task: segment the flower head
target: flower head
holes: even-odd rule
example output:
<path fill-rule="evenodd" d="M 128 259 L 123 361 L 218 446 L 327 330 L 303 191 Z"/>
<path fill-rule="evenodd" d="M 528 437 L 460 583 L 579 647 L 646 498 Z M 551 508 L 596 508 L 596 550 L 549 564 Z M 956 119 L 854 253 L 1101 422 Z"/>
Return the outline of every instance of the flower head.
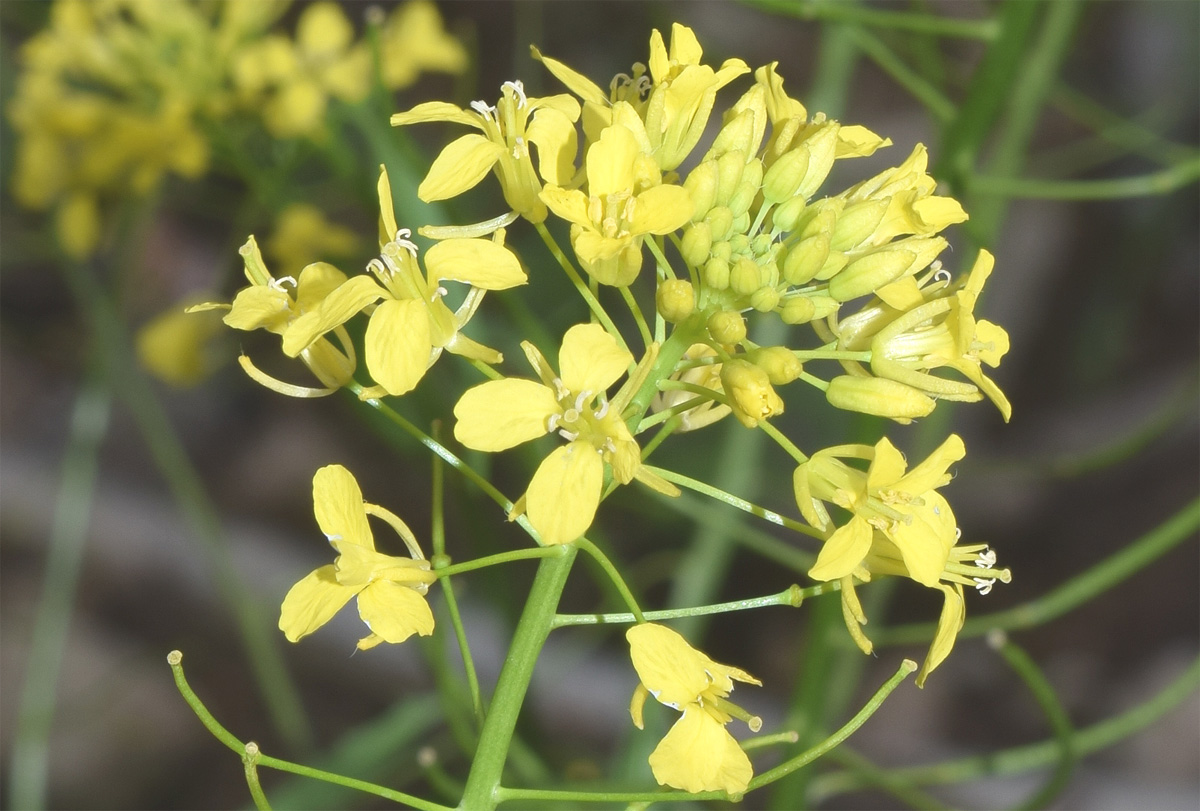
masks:
<path fill-rule="evenodd" d="M 356 646 L 363 651 L 384 642 L 399 643 L 416 633 L 425 637 L 433 632 L 434 619 L 425 598 L 429 585 L 437 580 L 408 526 L 395 515 L 381 507 L 363 501 L 361 490 L 352 474 L 339 464 L 320 468 L 313 479 L 314 510 L 320 528 L 338 554 L 334 563 L 314 570 L 290 589 L 282 604 L 279 626 L 290 642 L 297 642 L 329 621 L 352 597 L 357 597 L 359 615 L 370 631 Z M 385 520 L 401 537 L 412 557 L 388 556 L 377 551 L 367 519 L 368 513 Z"/>
<path fill-rule="evenodd" d="M 715 662 L 689 645 L 681 635 L 663 625 L 642 622 L 626 631 L 633 665 L 640 679 L 629 709 L 635 725 L 643 729 L 643 709 L 647 696 L 683 713 L 650 756 L 649 762 L 658 783 L 693 792 L 720 790 L 735 796 L 745 791 L 753 773 L 748 757 L 725 727 L 735 717 L 747 722 L 753 732 L 761 728 L 761 720 L 726 700 L 734 687 L 734 681 L 757 685 L 762 683 L 741 669 Z"/>

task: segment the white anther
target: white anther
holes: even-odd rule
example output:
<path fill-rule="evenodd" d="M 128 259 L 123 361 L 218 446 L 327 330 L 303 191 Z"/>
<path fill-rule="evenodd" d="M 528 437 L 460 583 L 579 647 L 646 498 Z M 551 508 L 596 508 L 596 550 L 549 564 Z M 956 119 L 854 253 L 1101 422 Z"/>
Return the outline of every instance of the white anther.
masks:
<path fill-rule="evenodd" d="M 933 276 L 933 282 L 939 282 L 948 284 L 952 280 L 952 276 L 950 272 L 944 268 L 938 268 Z"/>
<path fill-rule="evenodd" d="M 616 452 L 616 448 L 615 443 L 612 437 L 607 437 L 601 449 L 610 453 L 615 454 Z"/>
<path fill-rule="evenodd" d="M 989 548 L 979 554 L 975 563 L 976 568 L 991 569 L 997 562 L 997 556 L 994 550 Z"/>
<path fill-rule="evenodd" d="M 601 418 L 605 417 L 609 409 L 609 402 L 601 395 L 600 406 L 594 413 L 595 418 Z"/>
<path fill-rule="evenodd" d="M 395 237 L 392 241 L 392 243 L 409 251 L 411 256 L 416 257 L 418 250 L 417 245 L 409 239 L 412 233 L 410 229 L 402 228 L 397 230 Z"/>
<path fill-rule="evenodd" d="M 992 589 L 995 582 L 995 578 L 973 578 L 976 590 L 982 595 L 987 595 Z"/>
<path fill-rule="evenodd" d="M 551 415 L 547 420 L 547 432 L 554 432 L 562 422 L 562 418 L 561 415 L 556 413 Z"/>
<path fill-rule="evenodd" d="M 268 282 L 268 286 L 273 289 L 284 292 L 284 284 L 289 282 L 294 289 L 298 286 L 297 280 L 291 276 L 287 276 L 277 279 L 272 279 Z"/>
<path fill-rule="evenodd" d="M 514 92 L 518 99 L 518 110 L 523 108 L 529 104 L 523 88 L 523 83 L 519 80 L 507 81 L 502 84 L 501 88 L 502 94 L 505 89 L 510 89 Z"/>
<path fill-rule="evenodd" d="M 569 442 L 573 442 L 578 439 L 579 435 L 578 432 L 570 431 L 564 428 L 558 431 L 559 435 L 561 436 Z"/>
<path fill-rule="evenodd" d="M 439 298 L 448 295 L 448 291 L 444 287 L 438 286 L 431 296 L 431 303 L 435 301 Z"/>
<path fill-rule="evenodd" d="M 565 386 L 561 378 L 557 377 L 552 380 L 556 394 L 556 399 L 561 399 L 569 394 L 569 390 Z"/>
<path fill-rule="evenodd" d="M 577 411 L 582 411 L 585 403 L 591 395 L 591 391 L 583 390 L 577 397 L 574 403 L 574 409 Z"/>
<path fill-rule="evenodd" d="M 955 527 L 955 536 L 956 542 L 961 540 L 962 535 L 962 531 L 960 527 Z M 937 509 L 935 506 L 935 513 Z"/>
<path fill-rule="evenodd" d="M 490 121 L 494 119 L 494 115 L 496 112 L 496 107 L 489 105 L 484 100 L 475 100 L 470 103 L 470 107 L 486 119 Z"/>

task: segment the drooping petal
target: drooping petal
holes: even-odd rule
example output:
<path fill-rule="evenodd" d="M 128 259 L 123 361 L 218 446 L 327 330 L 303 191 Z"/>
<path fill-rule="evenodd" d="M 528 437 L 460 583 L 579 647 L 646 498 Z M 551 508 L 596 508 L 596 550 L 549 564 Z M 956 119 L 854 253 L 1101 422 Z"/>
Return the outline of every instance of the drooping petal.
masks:
<path fill-rule="evenodd" d="M 374 380 L 393 396 L 405 394 L 416 386 L 427 370 L 432 346 L 429 314 L 423 301 L 415 300 L 393 300 L 381 303 L 370 318 L 365 337 L 365 353 L 367 366 Z"/>
<path fill-rule="evenodd" d="M 917 687 L 923 687 L 927 677 L 949 654 L 965 621 L 965 604 L 961 585 L 938 584 L 938 588 L 944 593 L 945 598 L 936 633 L 932 644 L 916 680 Z"/>
<path fill-rule="evenodd" d="M 424 636 L 430 635 L 434 628 L 434 618 L 425 598 L 410 587 L 391 581 L 382 580 L 373 582 L 358 594 L 358 609 L 361 618 L 371 631 L 385 641 L 393 644 L 402 642 L 414 633 Z"/>
<path fill-rule="evenodd" d="M 639 623 L 626 630 L 626 638 L 630 645 L 631 660 L 640 680 L 659 702 L 679 710 L 697 700 L 710 683 L 706 670 L 707 657 L 692 647 L 680 634 L 665 626 L 654 623 Z"/>
<path fill-rule="evenodd" d="M 559 367 L 562 381 L 566 388 L 575 393 L 587 392 L 598 393 L 605 391 L 629 368 L 633 361 L 633 356 L 617 344 L 615 339 L 598 324 L 584 324 L 571 327 L 564 336 L 559 358 Z"/>
<path fill-rule="evenodd" d="M 296 304 L 299 311 L 303 313 L 315 308 L 331 293 L 347 281 L 346 275 L 333 265 L 325 262 L 315 262 L 305 266 L 299 275 L 296 291 Z"/>
<path fill-rule="evenodd" d="M 510 250 L 488 239 L 449 239 L 433 245 L 426 254 L 426 267 L 431 278 L 459 281 L 487 290 L 505 290 L 524 283 L 528 280 L 515 254 Z"/>
<path fill-rule="evenodd" d="M 656 780 L 662 785 L 667 785 L 693 793 L 706 791 L 721 790 L 733 795 L 744 792 L 753 774 L 753 768 L 747 756 L 723 725 L 697 705 L 689 705 L 648 759 Z"/>
<path fill-rule="evenodd" d="M 504 152 L 504 148 L 481 135 L 472 133 L 461 137 L 447 145 L 434 161 L 428 173 L 418 188 L 418 196 L 422 201 L 429 202 L 451 198 L 477 185 L 490 170 Z"/>
<path fill-rule="evenodd" d="M 328 539 L 340 541 L 344 544 L 356 544 L 374 550 L 373 538 L 368 524 L 361 491 L 353 475 L 344 466 L 335 464 L 320 468 L 313 477 L 313 494 L 314 510 L 318 524 Z"/>
<path fill-rule="evenodd" d="M 283 352 L 290 357 L 295 357 L 322 335 L 350 320 L 365 307 L 388 294 L 370 276 L 360 275 L 349 280 L 327 295 L 316 309 L 302 315 L 290 324 L 283 335 Z"/>
<path fill-rule="evenodd" d="M 838 579 L 852 572 L 863 560 L 869 550 L 873 531 L 871 525 L 862 517 L 855 515 L 849 522 L 836 530 L 825 543 L 820 552 L 816 563 L 809 572 L 809 576 L 817 580 L 826 581 Z"/>
<path fill-rule="evenodd" d="M 278 626 L 290 642 L 295 642 L 327 623 L 362 588 L 346 586 L 336 581 L 334 565 L 326 565 L 317 569 L 295 584 L 286 595 L 282 604 Z"/>
<path fill-rule="evenodd" d="M 457 421 L 454 430 L 455 438 L 464 445 L 477 450 L 493 452 L 507 449 L 546 434 L 548 417 L 561 411 L 552 390 L 537 382 L 523 379 L 503 379 L 482 383 L 466 391 L 455 406 L 454 413 Z"/>
<path fill-rule="evenodd" d="M 262 328 L 281 334 L 285 329 L 291 314 L 292 301 L 288 294 L 280 289 L 263 285 L 253 285 L 241 290 L 234 298 L 231 309 L 223 318 L 224 323 L 233 328 L 249 331 Z"/>
<path fill-rule="evenodd" d="M 603 480 L 604 465 L 599 455 L 589 442 L 576 441 L 556 449 L 540 464 L 532 479 L 526 494 L 527 515 L 545 545 L 563 544 L 572 542 L 585 533 L 592 523 L 599 504 Z"/>

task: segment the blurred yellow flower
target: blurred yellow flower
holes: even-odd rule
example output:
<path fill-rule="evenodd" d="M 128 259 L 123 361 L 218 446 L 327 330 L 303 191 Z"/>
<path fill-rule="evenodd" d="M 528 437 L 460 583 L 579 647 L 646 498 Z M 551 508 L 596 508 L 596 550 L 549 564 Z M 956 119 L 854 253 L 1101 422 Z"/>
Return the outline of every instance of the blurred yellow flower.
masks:
<path fill-rule="evenodd" d="M 314 570 L 291 588 L 282 603 L 279 628 L 293 644 L 324 625 L 352 598 L 357 597 L 359 615 L 371 632 L 356 644 L 362 651 L 384 642 L 400 643 L 415 633 L 426 637 L 434 631 L 434 618 L 425 598 L 429 585 L 437 580 L 410 529 L 401 519 L 380 506 L 364 502 L 358 483 L 350 472 L 341 465 L 329 465 L 318 470 L 313 480 L 314 511 L 320 528 L 338 554 L 334 563 Z M 411 558 L 390 556 L 377 552 L 367 518 L 368 514 L 383 519 L 397 532 L 410 552 Z"/>
<path fill-rule="evenodd" d="M 466 69 L 469 59 L 466 49 L 459 41 L 445 31 L 436 5 L 428 0 L 414 0 L 394 8 L 384 22 L 381 33 L 381 76 L 384 86 L 395 91 L 413 85 L 421 71 L 437 71 L 457 74 Z"/>
<path fill-rule="evenodd" d="M 360 244 L 358 236 L 350 229 L 329 221 L 318 207 L 304 203 L 294 203 L 289 205 L 279 214 L 272 234 L 265 244 L 265 251 L 285 273 L 295 272 L 316 261 L 332 257 L 345 258 L 354 255 Z"/>
<path fill-rule="evenodd" d="M 718 790 L 737 796 L 745 791 L 754 771 L 748 757 L 725 727 L 735 716 L 747 722 L 752 732 L 761 729 L 761 720 L 726 700 L 736 681 L 757 685 L 762 683 L 741 669 L 715 662 L 689 645 L 681 635 L 663 625 L 643 623 L 629 628 L 626 635 L 630 648 L 632 662 L 640 680 L 632 698 L 630 710 L 635 726 L 643 729 L 643 707 L 648 696 L 683 713 L 648 758 L 657 783 L 693 793 Z"/>
<path fill-rule="evenodd" d="M 139 330 L 136 337 L 136 350 L 139 363 L 154 376 L 173 386 L 188 387 L 208 378 L 219 362 L 209 350 L 209 343 L 222 329 L 221 320 L 215 311 L 203 312 L 187 312 L 187 305 L 177 303 L 150 321 Z"/>

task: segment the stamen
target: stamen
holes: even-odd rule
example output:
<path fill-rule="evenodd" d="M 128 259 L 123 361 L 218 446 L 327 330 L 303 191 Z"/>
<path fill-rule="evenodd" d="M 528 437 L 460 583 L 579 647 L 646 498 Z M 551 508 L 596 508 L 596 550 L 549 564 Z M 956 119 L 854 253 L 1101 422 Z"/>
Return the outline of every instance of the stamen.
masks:
<path fill-rule="evenodd" d="M 955 531 L 955 536 L 956 542 L 960 541 L 962 536 L 962 532 L 961 527 L 956 526 Z M 935 506 L 935 513 L 937 509 Z"/>
<path fill-rule="evenodd" d="M 976 567 L 986 569 L 991 569 L 997 561 L 997 556 L 994 550 L 987 548 L 985 551 L 980 553 L 975 563 Z"/>
<path fill-rule="evenodd" d="M 579 435 L 578 432 L 570 431 L 564 428 L 559 430 L 558 434 L 569 442 L 573 442 L 578 439 Z"/>
<path fill-rule="evenodd" d="M 973 578 L 977 590 L 981 595 L 985 595 L 989 594 L 996 580 L 995 578 Z"/>
<path fill-rule="evenodd" d="M 528 101 L 523 88 L 523 84 L 521 80 L 507 81 L 501 85 L 502 94 L 505 89 L 510 89 L 514 92 L 518 99 L 518 109 L 522 109 L 527 106 Z"/>
<path fill-rule="evenodd" d="M 574 403 L 574 409 L 581 412 L 587 399 L 591 396 L 591 392 L 587 390 L 583 390 L 577 397 Z"/>
<path fill-rule="evenodd" d="M 616 454 L 616 448 L 615 443 L 612 437 L 607 437 L 603 445 L 601 450 L 607 451 L 612 454 Z"/>
<path fill-rule="evenodd" d="M 933 276 L 933 282 L 940 282 L 948 284 L 952 280 L 952 276 L 950 272 L 944 268 L 938 268 Z"/>
<path fill-rule="evenodd" d="M 273 279 L 267 284 L 271 288 L 284 293 L 284 283 L 290 283 L 293 288 L 299 287 L 297 281 L 293 276 L 286 276 L 278 279 Z"/>
<path fill-rule="evenodd" d="M 486 119 L 490 121 L 494 121 L 494 116 L 497 107 L 489 105 L 484 100 L 475 100 L 470 103 L 470 107 Z"/>
<path fill-rule="evenodd" d="M 416 244 L 409 239 L 412 233 L 410 229 L 404 228 L 398 229 L 392 243 L 407 250 L 415 258 L 418 252 L 418 248 Z"/>
<path fill-rule="evenodd" d="M 605 417 L 609 409 L 609 403 L 605 397 L 601 394 L 600 401 L 600 406 L 594 413 L 595 418 L 601 418 Z"/>
<path fill-rule="evenodd" d="M 547 420 L 547 432 L 554 432 L 562 422 L 562 416 L 556 413 L 551 415 Z"/>
<path fill-rule="evenodd" d="M 431 303 L 436 301 L 439 298 L 448 295 L 448 291 L 443 287 L 439 286 L 433 293 L 430 298 Z"/>
<path fill-rule="evenodd" d="M 553 379 L 556 395 L 556 399 L 561 399 L 569 394 L 569 391 L 558 376 Z"/>

